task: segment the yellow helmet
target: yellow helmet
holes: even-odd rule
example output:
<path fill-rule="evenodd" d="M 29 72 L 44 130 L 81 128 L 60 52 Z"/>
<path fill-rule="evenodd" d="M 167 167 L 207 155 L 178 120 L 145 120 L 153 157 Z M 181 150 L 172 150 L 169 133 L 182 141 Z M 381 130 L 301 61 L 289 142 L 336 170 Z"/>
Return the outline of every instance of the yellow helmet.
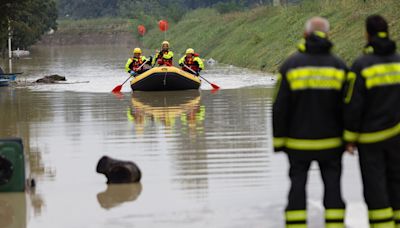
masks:
<path fill-rule="evenodd" d="M 168 41 L 163 41 L 162 44 L 163 45 L 167 45 L 169 48 L 170 44 Z"/>
<path fill-rule="evenodd" d="M 195 53 L 194 49 L 190 48 L 189 47 L 186 51 L 186 54 L 195 54 Z"/>
<path fill-rule="evenodd" d="M 133 51 L 134 54 L 142 54 L 142 50 L 139 48 L 135 48 Z"/>

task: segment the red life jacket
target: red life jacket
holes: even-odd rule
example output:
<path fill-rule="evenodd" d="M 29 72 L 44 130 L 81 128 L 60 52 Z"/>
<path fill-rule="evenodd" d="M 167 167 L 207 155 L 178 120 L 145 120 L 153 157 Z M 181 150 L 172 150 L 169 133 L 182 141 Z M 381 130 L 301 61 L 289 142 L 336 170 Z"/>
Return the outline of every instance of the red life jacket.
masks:
<path fill-rule="evenodd" d="M 141 66 L 143 62 L 142 59 L 142 57 L 141 57 L 137 59 L 136 60 L 133 56 L 131 59 L 132 61 L 129 67 L 129 69 L 134 70 L 134 68 L 137 68 Z"/>
<path fill-rule="evenodd" d="M 157 58 L 157 62 L 160 66 L 162 65 L 169 66 L 173 66 L 173 61 L 171 57 L 171 59 L 167 59 L 163 58 L 163 55 L 168 53 L 170 51 L 164 51 L 163 50 L 162 55 L 158 55 Z"/>
<path fill-rule="evenodd" d="M 136 61 L 135 58 L 131 58 L 132 60 L 131 68 L 133 71 L 133 68 L 137 68 L 141 66 L 143 64 L 142 57 L 139 57 Z"/>
<path fill-rule="evenodd" d="M 194 61 L 194 57 L 191 58 L 185 57 L 184 63 L 194 71 L 197 72 L 199 69 L 199 65 L 198 63 Z M 186 71 L 193 73 L 185 67 L 182 67 L 183 70 Z"/>

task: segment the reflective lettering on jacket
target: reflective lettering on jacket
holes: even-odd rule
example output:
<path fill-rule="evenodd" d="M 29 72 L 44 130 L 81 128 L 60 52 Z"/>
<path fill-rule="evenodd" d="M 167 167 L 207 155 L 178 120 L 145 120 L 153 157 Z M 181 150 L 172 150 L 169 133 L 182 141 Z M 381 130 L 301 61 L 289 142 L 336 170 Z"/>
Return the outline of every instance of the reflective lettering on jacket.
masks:
<path fill-rule="evenodd" d="M 296 68 L 288 71 L 287 76 L 288 80 L 291 90 L 321 89 L 326 89 L 341 90 L 345 79 L 346 74 L 344 70 L 331 67 L 302 67 Z"/>
<path fill-rule="evenodd" d="M 390 64 L 377 64 L 362 70 L 361 74 L 365 79 L 366 87 L 367 89 L 371 89 L 375 87 L 382 86 L 398 84 L 400 84 L 400 63 L 392 63 Z"/>

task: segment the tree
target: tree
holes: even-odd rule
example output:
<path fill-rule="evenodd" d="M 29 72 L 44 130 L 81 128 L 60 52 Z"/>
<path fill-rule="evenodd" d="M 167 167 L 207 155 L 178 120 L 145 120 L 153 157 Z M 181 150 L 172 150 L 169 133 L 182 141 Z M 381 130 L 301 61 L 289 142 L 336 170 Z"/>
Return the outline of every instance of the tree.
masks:
<path fill-rule="evenodd" d="M 12 29 L 14 46 L 22 48 L 26 48 L 35 43 L 41 36 L 43 34 L 51 28 L 56 29 L 57 27 L 56 21 L 57 17 L 57 11 L 55 2 L 52 0 L 2 0 L 0 3 L 0 9 L 2 9 L 2 14 L 0 14 L 0 49 L 4 51 L 7 45 L 9 23 Z"/>
<path fill-rule="evenodd" d="M 235 10 L 239 10 L 256 5 L 267 4 L 273 0 L 58 0 L 58 4 L 59 16 L 63 18 L 71 18 L 75 19 L 88 18 L 93 18 L 109 16 L 136 17 L 151 16 L 157 19 L 164 18 L 175 20 L 179 20 L 186 11 L 199 8 L 216 7 L 222 12 L 227 12 Z M 228 9 L 223 8 L 228 6 Z"/>
<path fill-rule="evenodd" d="M 218 12 L 224 14 L 222 13 L 227 13 L 235 11 L 239 11 L 244 8 L 244 4 L 243 3 L 239 3 L 234 1 L 231 1 L 227 2 L 220 2 L 213 5 L 213 9 L 214 7 Z"/>
<path fill-rule="evenodd" d="M 60 17 L 73 18 L 73 19 L 88 18 L 95 18 L 109 16 L 115 16 L 117 15 L 119 0 L 58 0 L 58 9 Z"/>

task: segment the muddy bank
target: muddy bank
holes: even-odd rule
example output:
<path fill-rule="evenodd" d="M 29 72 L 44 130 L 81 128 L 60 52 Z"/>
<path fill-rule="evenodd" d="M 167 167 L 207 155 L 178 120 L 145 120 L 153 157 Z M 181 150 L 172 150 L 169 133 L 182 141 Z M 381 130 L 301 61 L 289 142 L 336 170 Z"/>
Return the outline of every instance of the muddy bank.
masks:
<path fill-rule="evenodd" d="M 135 46 L 139 44 L 139 41 L 135 38 L 131 32 L 109 32 L 105 33 L 93 32 L 87 32 L 81 31 L 76 33 L 58 33 L 56 32 L 52 34 L 44 35 L 40 41 L 36 45 L 56 46 L 63 45 L 120 45 Z"/>

